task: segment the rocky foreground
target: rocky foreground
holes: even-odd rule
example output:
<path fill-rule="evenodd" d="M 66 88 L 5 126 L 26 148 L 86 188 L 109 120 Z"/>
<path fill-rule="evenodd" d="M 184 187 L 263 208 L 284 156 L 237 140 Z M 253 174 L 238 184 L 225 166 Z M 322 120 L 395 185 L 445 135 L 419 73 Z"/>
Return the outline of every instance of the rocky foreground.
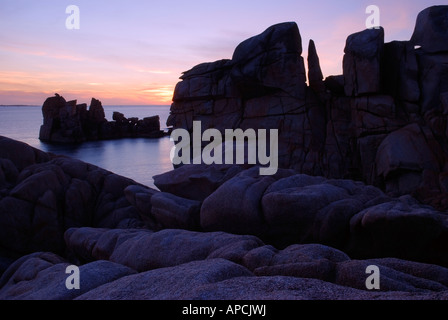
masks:
<path fill-rule="evenodd" d="M 0 136 L 0 299 L 290 299 L 365 300 L 410 299 L 429 300 L 448 299 L 448 165 L 448 141 L 446 116 L 448 112 L 448 55 L 446 17 L 448 6 L 426 8 L 420 15 L 411 41 L 384 43 L 384 29 L 366 30 L 348 37 L 344 60 L 344 75 L 322 78 L 315 44 L 310 42 L 308 60 L 308 85 L 306 85 L 300 34 L 296 23 L 278 24 L 239 45 L 231 59 L 199 65 L 184 74 L 175 91 L 169 124 L 176 128 L 192 129 L 192 122 L 197 119 L 206 128 L 275 128 L 279 130 L 279 170 L 273 176 L 260 176 L 258 166 L 230 165 L 186 165 L 154 177 L 155 190 L 124 177 L 78 160 L 43 152 L 17 141 Z M 66 268 L 71 265 L 79 266 L 80 289 L 68 289 Z"/>
<path fill-rule="evenodd" d="M 162 191 L 154 190 L 92 165 L 77 160 L 45 153 L 19 142 L 3 137 L 0 141 L 0 234 L 1 258 L 0 299 L 448 299 L 448 248 L 446 244 L 448 233 L 448 215 L 421 204 L 411 197 L 390 198 L 377 188 L 348 180 L 332 180 L 300 174 L 292 170 L 282 170 L 274 177 L 259 176 L 257 168 L 245 169 L 238 166 L 186 166 L 155 177 L 155 183 Z M 80 267 L 80 288 L 68 290 L 66 286 L 66 267 L 73 264 Z M 380 273 L 380 289 L 368 290 L 366 268 L 371 265 L 378 266 Z"/>

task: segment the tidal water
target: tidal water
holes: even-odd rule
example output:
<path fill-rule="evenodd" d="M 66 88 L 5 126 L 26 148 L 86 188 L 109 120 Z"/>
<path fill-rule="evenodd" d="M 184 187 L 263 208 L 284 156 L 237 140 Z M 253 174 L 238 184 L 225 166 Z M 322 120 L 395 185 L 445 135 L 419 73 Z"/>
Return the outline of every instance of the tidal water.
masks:
<path fill-rule="evenodd" d="M 168 136 L 158 139 L 141 138 L 86 142 L 74 145 L 61 145 L 44 143 L 38 139 L 40 127 L 43 121 L 41 106 L 0 106 L 0 135 L 24 142 L 43 151 L 69 156 L 98 166 L 115 173 L 132 179 L 147 186 L 154 187 L 153 176 L 173 169 L 169 156 L 173 143 Z M 127 118 L 134 117 L 142 118 L 156 115 L 160 116 L 161 129 L 164 129 L 169 113 L 170 106 L 104 106 L 107 120 L 111 121 L 113 112 L 117 111 L 123 113 Z"/>

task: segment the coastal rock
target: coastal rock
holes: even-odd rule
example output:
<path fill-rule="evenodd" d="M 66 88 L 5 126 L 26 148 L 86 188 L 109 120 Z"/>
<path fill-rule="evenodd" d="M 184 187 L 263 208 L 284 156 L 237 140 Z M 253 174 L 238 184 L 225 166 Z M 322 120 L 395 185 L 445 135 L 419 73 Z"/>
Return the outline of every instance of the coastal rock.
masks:
<path fill-rule="evenodd" d="M 308 50 L 308 79 L 309 85 L 314 91 L 319 92 L 323 92 L 325 89 L 323 81 L 323 74 L 320 65 L 319 59 L 314 41 L 310 39 Z"/>
<path fill-rule="evenodd" d="M 185 199 L 168 193 L 161 192 L 154 194 L 151 198 L 151 206 L 152 204 L 151 212 L 154 219 L 163 228 L 176 228 L 188 230 L 195 230 L 199 229 L 199 215 L 201 204 L 199 201 Z"/>
<path fill-rule="evenodd" d="M 411 194 L 424 203 L 432 205 L 441 210 L 448 209 L 443 179 L 448 169 L 444 164 L 448 155 L 447 120 L 448 72 L 446 51 L 431 52 L 415 48 L 414 40 L 384 43 L 384 28 L 373 28 L 352 34 L 347 38 L 343 63 L 343 74 L 326 77 L 324 82 L 314 41 L 310 41 L 308 49 L 308 86 L 304 83 L 301 38 L 298 28 L 292 23 L 283 23 L 272 26 L 259 35 L 243 41 L 236 49 L 232 59 L 201 64 L 184 73 L 175 90 L 168 125 L 192 131 L 194 121 L 200 121 L 202 130 L 214 128 L 223 133 L 226 129 L 259 130 L 278 130 L 278 167 L 295 170 L 304 174 L 335 179 L 348 179 L 360 181 L 380 188 L 391 196 Z M 409 135 L 404 140 L 413 141 L 413 130 L 408 131 L 415 126 L 420 127 L 428 140 L 425 144 L 418 138 L 419 143 L 428 155 L 434 155 L 432 168 L 424 168 L 418 173 L 397 169 L 387 178 L 383 174 L 385 161 L 389 156 L 386 146 L 400 134 Z M 439 21 L 446 9 L 445 5 L 424 10 L 418 21 L 414 38 L 425 33 L 425 27 L 439 37 L 438 43 L 443 43 L 443 22 Z M 407 144 L 398 149 L 408 148 L 403 154 L 411 154 L 416 146 Z M 205 200 L 207 192 L 194 200 Z"/>
<path fill-rule="evenodd" d="M 240 93 L 246 97 L 260 96 L 264 92 L 268 92 L 276 88 L 293 97 L 302 98 L 305 93 L 305 83 L 306 79 L 302 55 L 301 37 L 297 24 L 293 22 L 286 23 L 278 24 L 270 27 L 262 33 L 244 41 L 238 45 L 233 54 L 232 59 L 233 67 L 231 73 L 231 77 Z"/>
<path fill-rule="evenodd" d="M 156 232 L 148 230 L 129 229 L 125 230 L 113 230 L 94 228 L 73 228 L 66 231 L 65 238 L 68 249 L 81 261 L 92 261 L 102 259 L 108 260 L 125 265 L 140 272 L 158 268 L 174 266 L 193 261 L 220 258 L 240 263 L 245 255 L 252 249 L 263 245 L 262 241 L 253 236 L 243 235 L 236 235 L 220 232 L 207 233 L 182 230 L 167 229 Z"/>
<path fill-rule="evenodd" d="M 388 200 L 381 190 L 373 187 L 347 180 L 328 180 L 324 178 L 298 174 L 291 170 L 282 169 L 274 176 L 263 177 L 258 175 L 257 168 L 252 168 L 237 175 L 223 184 L 203 202 L 200 215 L 201 226 L 204 230 L 213 231 L 223 231 L 241 234 L 251 233 L 280 246 L 288 245 L 292 243 L 317 242 L 343 248 L 346 244 L 349 232 L 349 223 L 352 216 L 363 210 L 366 206 L 380 203 Z"/>
<path fill-rule="evenodd" d="M 79 300 L 103 299 L 118 300 L 142 300 L 146 299 L 165 300 L 177 300 L 190 299 L 192 289 L 200 288 L 205 285 L 218 283 L 228 279 L 243 277 L 252 276 L 248 270 L 236 264 L 226 260 L 220 259 L 213 259 L 202 261 L 194 261 L 174 267 L 158 269 L 140 273 L 130 277 L 124 277 L 108 284 L 97 288 L 89 292 L 78 297 Z"/>
<path fill-rule="evenodd" d="M 375 162 L 378 176 L 382 177 L 387 191 L 391 193 L 396 190 L 398 195 L 411 193 L 415 190 L 422 188 L 437 189 L 437 182 L 426 181 L 424 175 L 431 173 L 436 180 L 439 175 L 445 162 L 441 156 L 443 156 L 443 151 L 438 149 L 438 145 L 431 131 L 416 124 L 411 124 L 392 133 L 385 138 L 379 147 Z M 393 174 L 398 171 L 400 174 Z"/>
<path fill-rule="evenodd" d="M 126 200 L 124 190 L 127 186 L 136 184 L 134 181 L 114 174 L 105 170 L 78 160 L 63 157 L 51 156 L 22 143 L 2 137 L 0 141 L 0 153 L 1 163 L 8 164 L 2 166 L 4 176 L 8 178 L 5 186 L 0 197 L 0 223 L 1 227 L 0 238 L 1 246 L 13 256 L 26 254 L 37 251 L 51 251 L 59 254 L 64 251 L 63 233 L 70 227 L 90 226 L 107 227 L 125 227 L 129 225 L 142 225 L 137 209 Z"/>
<path fill-rule="evenodd" d="M 384 28 L 373 29 L 367 29 L 361 32 L 350 35 L 347 39 L 346 46 L 344 50 L 345 53 L 343 61 L 343 65 L 345 81 L 345 94 L 348 96 L 357 96 L 368 93 L 378 93 L 381 89 L 381 67 L 380 65 L 382 57 L 384 44 Z"/>
<path fill-rule="evenodd" d="M 394 257 L 443 265 L 447 266 L 446 254 L 441 251 L 448 236 L 448 214 L 436 211 L 432 208 L 419 205 L 417 201 L 408 196 L 404 197 L 367 208 L 352 217 L 350 221 L 350 243 L 347 250 L 350 254 L 359 257 Z"/>
<path fill-rule="evenodd" d="M 144 268 L 137 272 L 133 269 L 119 263 L 108 261 L 106 254 L 102 259 L 80 265 L 80 290 L 67 290 L 64 285 L 67 278 L 66 267 L 70 264 L 64 259 L 51 253 L 37 252 L 23 257 L 12 264 L 0 279 L 0 299 L 80 299 L 84 300 L 103 299 L 189 299 L 332 299 L 367 299 L 371 300 L 408 299 L 446 299 L 448 280 L 448 269 L 438 266 L 407 261 L 393 258 L 361 260 L 352 260 L 342 252 L 322 245 L 295 245 L 279 251 L 258 241 L 249 248 L 245 247 L 245 254 L 242 260 L 235 261 L 211 255 L 207 258 L 191 259 L 197 255 L 173 261 L 164 258 L 158 261 L 166 261 L 165 266 L 159 265 L 149 269 Z M 68 230 L 69 238 L 81 245 L 89 245 L 92 253 L 100 254 L 98 245 L 101 241 L 105 247 L 110 247 L 104 237 L 119 245 L 124 245 L 133 238 L 144 239 L 138 235 L 145 231 L 127 230 L 127 236 L 117 230 L 101 230 L 82 228 Z M 376 266 L 380 273 L 380 288 L 373 291 L 366 288 L 366 271 L 369 266 Z M 76 236 L 88 233 L 92 235 L 99 232 L 101 236 L 97 238 L 95 247 L 91 247 L 87 238 L 80 239 Z M 168 252 L 176 253 L 169 248 L 159 247 L 162 253 L 152 260 L 161 258 Z M 215 233 L 210 236 L 221 238 L 224 234 L 219 235 Z M 150 242 L 148 248 L 157 252 Z"/>
<path fill-rule="evenodd" d="M 424 52 L 433 53 L 448 51 L 448 23 L 447 18 L 448 6 L 444 5 L 432 6 L 422 11 L 418 14 L 414 32 L 411 38 L 411 42 L 416 46 L 420 46 Z"/>
<path fill-rule="evenodd" d="M 107 261 L 96 261 L 79 267 L 80 281 L 78 290 L 68 290 L 65 284 L 68 276 L 66 269 L 70 264 L 62 258 L 51 253 L 36 252 L 32 254 L 25 256 L 15 262 L 0 279 L 0 300 L 7 300 L 71 300 L 104 284 L 112 282 L 117 279 L 134 274 L 136 271 L 121 265 Z"/>
<path fill-rule="evenodd" d="M 203 129 L 277 129 L 279 133 L 278 148 L 278 171 L 273 176 L 261 176 L 257 165 L 184 165 L 154 178 L 158 191 L 84 162 L 39 151 L 21 143 L 0 136 L 0 299 L 348 299 L 448 299 L 448 215 L 447 116 L 448 110 L 447 53 L 422 41 L 420 50 L 413 48 L 415 39 L 384 44 L 384 29 L 367 30 L 347 37 L 343 75 L 322 78 L 315 45 L 310 41 L 308 73 L 309 86 L 306 85 L 300 34 L 296 23 L 283 23 L 271 27 L 261 34 L 245 41 L 236 48 L 232 59 L 201 64 L 184 73 L 174 93 L 169 122 L 176 128 L 192 129 L 193 121 L 200 120 Z M 113 123 L 106 122 L 100 101 L 93 99 L 90 108 L 56 95 L 44 102 L 42 136 L 67 140 L 90 131 L 93 137 L 115 137 L 132 132 L 137 127 L 159 130 L 157 117 L 140 120 L 115 113 Z M 444 7 L 422 12 L 414 35 L 420 44 L 422 31 L 443 39 L 438 29 Z M 81 292 L 65 289 L 66 267 L 71 264 L 79 266 L 81 271 Z M 380 288 L 371 291 L 366 286 L 371 265 L 380 271 Z"/>
<path fill-rule="evenodd" d="M 243 170 L 243 167 L 236 165 L 207 165 L 203 164 L 195 165 L 191 164 L 189 165 L 184 165 L 168 172 L 157 175 L 153 177 L 155 186 L 161 191 L 173 194 L 177 196 L 192 200 L 202 201 L 210 195 L 222 184 Z"/>
<path fill-rule="evenodd" d="M 382 75 L 383 89 L 393 97 L 398 100 L 410 102 L 414 104 L 418 104 L 420 97 L 419 74 L 419 69 L 416 51 L 410 41 L 393 41 L 384 45 L 384 51 L 382 63 Z M 407 113 L 418 113 L 418 107 L 414 109 L 405 108 Z"/>
<path fill-rule="evenodd" d="M 113 121 L 108 122 L 105 117 L 105 113 L 101 102 L 93 97 L 88 110 L 86 104 L 77 104 L 77 100 L 67 101 L 61 96 L 57 94 L 53 97 L 47 98 L 43 105 L 42 110 L 44 120 L 39 132 L 39 139 L 46 142 L 65 143 L 79 143 L 84 141 L 95 140 L 115 139 L 131 137 L 141 137 L 156 138 L 164 136 L 164 132 L 160 130 L 160 120 L 158 116 L 144 118 L 143 120 L 133 119 L 128 119 L 122 114 L 118 112 L 114 112 L 113 117 Z"/>
<path fill-rule="evenodd" d="M 139 185 L 129 185 L 124 189 L 124 193 L 127 201 L 136 208 L 142 221 L 145 222 L 146 226 L 151 229 L 157 228 L 154 220 L 152 216 L 152 205 L 151 200 L 152 196 L 159 192 L 151 188 Z"/>
<path fill-rule="evenodd" d="M 203 202 L 200 215 L 200 222 L 203 229 L 210 231 L 223 231 L 240 234 L 248 233 L 259 235 L 265 232 L 266 226 L 261 212 L 261 199 L 267 187 L 277 179 L 293 174 L 292 170 L 280 170 L 276 175 L 263 177 L 258 174 L 259 169 L 257 167 L 244 171 L 226 182 L 221 186 Z"/>

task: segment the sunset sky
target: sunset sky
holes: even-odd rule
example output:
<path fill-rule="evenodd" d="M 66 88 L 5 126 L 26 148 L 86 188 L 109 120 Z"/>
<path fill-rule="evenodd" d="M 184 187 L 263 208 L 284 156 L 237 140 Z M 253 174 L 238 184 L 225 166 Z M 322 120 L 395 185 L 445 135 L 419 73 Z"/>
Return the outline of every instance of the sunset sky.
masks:
<path fill-rule="evenodd" d="M 301 33 L 305 60 L 309 38 L 315 41 L 324 75 L 342 74 L 342 60 L 345 41 L 348 35 L 365 29 L 365 21 L 369 15 L 365 13 L 367 6 L 373 4 L 380 8 L 380 22 L 386 33 L 386 41 L 399 40 L 409 40 L 413 31 L 417 14 L 426 7 L 442 2 L 423 0 L 326 1 L 322 0 L 232 0 L 228 1 L 208 0 L 166 0 L 162 1 L 118 0 L 0 0 L 0 104 L 42 104 L 45 98 L 57 92 L 66 98 L 88 103 L 92 97 L 99 99 L 106 105 L 127 105 L 170 104 L 174 87 L 179 80 L 181 73 L 202 62 L 208 62 L 231 57 L 234 49 L 240 42 L 263 31 L 271 25 L 287 21 L 296 21 Z M 75 4 L 80 10 L 80 28 L 73 30 L 66 29 L 66 7 Z"/>

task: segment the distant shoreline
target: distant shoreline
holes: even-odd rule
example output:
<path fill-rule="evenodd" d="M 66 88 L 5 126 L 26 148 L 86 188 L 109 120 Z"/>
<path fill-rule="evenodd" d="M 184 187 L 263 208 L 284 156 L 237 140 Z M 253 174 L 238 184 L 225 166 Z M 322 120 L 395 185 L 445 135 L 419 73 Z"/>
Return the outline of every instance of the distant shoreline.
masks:
<path fill-rule="evenodd" d="M 135 107 L 149 107 L 153 106 L 160 107 L 169 107 L 172 105 L 104 105 L 104 107 L 128 107 L 126 106 Z M 32 105 L 14 104 L 0 104 L 0 107 L 43 107 L 40 105 Z"/>
<path fill-rule="evenodd" d="M 14 104 L 0 104 L 0 107 L 39 107 L 39 105 L 30 105 Z"/>

